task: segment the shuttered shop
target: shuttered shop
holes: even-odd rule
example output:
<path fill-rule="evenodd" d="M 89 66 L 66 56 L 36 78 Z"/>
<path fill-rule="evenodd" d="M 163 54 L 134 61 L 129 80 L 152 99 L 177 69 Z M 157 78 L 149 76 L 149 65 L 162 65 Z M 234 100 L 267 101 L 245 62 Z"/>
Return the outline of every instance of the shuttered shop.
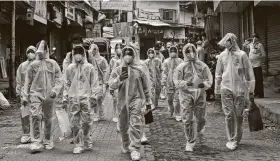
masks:
<path fill-rule="evenodd" d="M 226 35 L 228 33 L 233 33 L 238 37 L 240 38 L 239 33 L 240 35 L 239 30 L 239 24 L 238 17 L 239 19 L 238 13 L 223 13 L 223 35 Z"/>
<path fill-rule="evenodd" d="M 272 8 L 267 11 L 267 39 L 268 59 L 268 71 L 270 75 L 279 75 L 280 73 L 280 21 L 279 17 L 280 13 L 280 7 L 274 7 L 276 8 Z"/>

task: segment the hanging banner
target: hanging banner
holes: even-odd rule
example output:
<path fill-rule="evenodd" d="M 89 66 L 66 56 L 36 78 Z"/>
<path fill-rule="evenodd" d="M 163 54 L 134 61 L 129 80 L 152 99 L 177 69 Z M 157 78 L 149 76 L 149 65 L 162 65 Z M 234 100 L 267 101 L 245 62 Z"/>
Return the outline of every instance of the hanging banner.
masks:
<path fill-rule="evenodd" d="M 100 10 L 101 7 L 101 10 L 119 10 L 132 11 L 133 9 L 133 2 L 131 1 L 123 1 L 125 2 L 120 1 L 116 2 L 111 1 L 107 2 L 94 2 L 92 3 L 92 7 L 98 10 Z"/>
<path fill-rule="evenodd" d="M 47 24 L 47 1 L 41 0 L 37 0 L 35 6 L 34 14 L 34 18 L 35 20 L 44 24 Z"/>
<path fill-rule="evenodd" d="M 121 23 L 117 23 L 113 24 L 113 29 L 114 37 L 131 37 L 133 33 L 133 26 L 132 28 L 131 23 L 125 22 Z"/>
<path fill-rule="evenodd" d="M 141 9 L 137 9 L 135 13 L 135 14 L 137 18 L 137 19 L 141 19 L 150 20 L 160 21 L 160 13 L 158 12 L 154 12 L 146 11 Z"/>

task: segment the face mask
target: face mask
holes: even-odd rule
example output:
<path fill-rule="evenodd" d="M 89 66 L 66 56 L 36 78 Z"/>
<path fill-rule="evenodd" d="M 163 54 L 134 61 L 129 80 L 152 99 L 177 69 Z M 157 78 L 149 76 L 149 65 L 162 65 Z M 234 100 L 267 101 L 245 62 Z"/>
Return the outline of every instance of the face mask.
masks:
<path fill-rule="evenodd" d="M 27 55 L 28 59 L 31 60 L 35 59 L 35 53 L 29 52 Z"/>
<path fill-rule="evenodd" d="M 120 55 L 122 51 L 121 49 L 117 49 L 116 51 L 118 55 Z"/>
<path fill-rule="evenodd" d="M 148 54 L 149 58 L 154 58 L 154 54 L 152 53 L 150 53 Z"/>
<path fill-rule="evenodd" d="M 77 62 L 81 62 L 81 61 L 83 58 L 84 57 L 80 54 L 76 54 L 75 53 L 74 58 Z"/>
<path fill-rule="evenodd" d="M 175 58 L 177 54 L 175 52 L 171 52 L 171 58 Z"/>
<path fill-rule="evenodd" d="M 188 53 L 187 54 L 187 58 L 190 60 L 194 60 L 195 58 L 194 57 L 194 53 L 192 52 Z"/>
<path fill-rule="evenodd" d="M 130 64 L 133 60 L 133 56 L 129 55 L 125 55 L 124 58 L 124 60 L 126 64 Z"/>

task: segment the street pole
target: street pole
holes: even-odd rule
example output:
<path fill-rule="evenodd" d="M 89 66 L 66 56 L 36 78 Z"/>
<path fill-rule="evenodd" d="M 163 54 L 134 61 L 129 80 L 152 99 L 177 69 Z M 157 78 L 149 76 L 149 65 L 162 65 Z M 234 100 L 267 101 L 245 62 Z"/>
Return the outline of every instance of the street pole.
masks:
<path fill-rule="evenodd" d="M 15 63 L 15 25 L 16 17 L 15 19 L 16 4 L 15 0 L 12 1 L 12 5 L 11 22 L 11 49 L 10 56 L 9 71 L 10 75 L 9 76 L 9 95 L 10 99 L 14 97 L 15 95 Z"/>
<path fill-rule="evenodd" d="M 99 36 L 103 37 L 103 26 L 104 25 L 100 24 L 101 30 L 100 34 L 102 34 Z M 102 1 L 100 0 L 99 4 L 100 2 L 100 12 L 102 9 Z"/>

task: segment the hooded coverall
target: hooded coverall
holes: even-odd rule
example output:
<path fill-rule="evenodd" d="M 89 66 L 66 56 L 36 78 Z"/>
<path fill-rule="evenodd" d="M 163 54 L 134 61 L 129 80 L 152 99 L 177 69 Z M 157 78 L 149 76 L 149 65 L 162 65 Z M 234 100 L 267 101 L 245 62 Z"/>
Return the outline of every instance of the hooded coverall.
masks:
<path fill-rule="evenodd" d="M 114 90 L 118 89 L 118 104 L 117 108 L 119 116 L 119 120 L 117 124 L 121 137 L 123 145 L 123 147 L 127 148 L 131 151 L 140 151 L 142 133 L 143 131 L 143 116 L 142 109 L 145 104 L 150 105 L 151 103 L 149 88 L 149 81 L 148 76 L 145 72 L 144 66 L 142 65 L 136 57 L 136 51 L 131 47 L 124 47 L 123 51 L 129 48 L 133 50 L 134 58 L 132 63 L 128 66 L 123 60 L 121 65 L 113 70 L 109 80 L 109 84 L 110 88 Z M 128 78 L 123 81 L 120 81 L 120 76 L 122 72 L 122 67 L 128 67 Z"/>
<path fill-rule="evenodd" d="M 242 115 L 245 108 L 248 108 L 249 102 L 249 93 L 253 93 L 255 84 L 255 80 L 252 66 L 247 55 L 244 51 L 240 50 L 237 44 L 237 38 L 233 33 L 228 33 L 218 44 L 225 47 L 225 43 L 230 39 L 232 43 L 232 49 L 225 49 L 220 55 L 217 61 L 215 76 L 215 94 L 221 94 L 222 106 L 225 115 L 226 129 L 228 140 L 234 142 L 239 143 L 242 137 L 242 125 L 243 119 Z"/>
<path fill-rule="evenodd" d="M 36 52 L 37 54 L 40 50 L 44 55 L 44 57 L 41 61 L 36 53 L 36 58 L 29 66 L 26 72 L 25 82 L 24 87 L 23 101 L 28 102 L 30 101 L 31 123 L 30 129 L 31 141 L 39 144 L 42 140 L 41 135 L 42 129 L 42 125 L 41 123 L 43 118 L 44 128 L 44 142 L 46 145 L 54 143 L 52 142 L 53 137 L 52 130 L 54 115 L 54 106 L 53 108 L 54 99 L 51 99 L 50 96 L 54 92 L 57 97 L 62 87 L 62 76 L 60 68 L 56 61 L 49 59 L 49 50 L 46 44 L 47 53 L 42 47 L 45 42 L 41 41 L 38 49 Z"/>
<path fill-rule="evenodd" d="M 118 56 L 116 52 L 115 55 L 110 61 L 109 65 L 108 78 L 109 78 L 113 70 L 114 69 L 120 65 L 121 64 L 121 60 L 119 56 Z M 114 94 L 112 95 L 113 99 L 113 113 L 114 117 L 117 116 L 117 90 L 114 90 Z"/>
<path fill-rule="evenodd" d="M 21 63 L 17 70 L 16 79 L 16 92 L 17 96 L 20 96 L 21 100 L 23 99 L 23 95 L 24 85 L 25 77 L 27 70 L 28 66 L 34 61 L 32 60 L 26 60 L 25 62 Z M 21 117 L 22 127 L 23 132 L 24 136 L 30 136 L 30 115 L 23 117 Z M 36 48 L 33 46 L 29 46 L 26 51 L 26 54 L 29 54 L 27 53 L 29 50 L 33 50 L 35 54 Z M 21 104 L 22 107 L 30 109 L 30 102 L 28 102 L 26 106 L 24 106 Z M 20 109 L 23 110 L 25 109 Z"/>
<path fill-rule="evenodd" d="M 153 58 L 147 58 L 149 59 L 145 60 L 145 64 L 148 68 L 150 76 L 151 82 L 151 93 L 153 97 L 153 102 L 156 108 L 157 106 L 158 108 L 158 101 L 161 91 L 161 79 L 162 67 L 162 63 L 160 59 L 155 57 Z M 155 55 L 155 52 L 152 48 L 147 51 L 147 54 L 149 54 L 149 52 L 151 49 L 154 53 Z"/>
<path fill-rule="evenodd" d="M 171 54 L 170 51 L 170 49 L 175 48 L 177 52 L 177 56 L 173 58 L 171 57 L 165 60 L 162 66 L 162 86 L 166 86 L 167 97 L 170 113 L 172 117 L 175 114 L 175 117 L 176 116 L 180 116 L 180 105 L 178 96 L 179 92 L 176 89 L 175 85 L 173 81 L 173 75 L 176 68 L 179 64 L 183 62 L 183 60 L 179 58 L 178 57 L 178 49 L 174 46 L 173 46 L 169 48 L 169 54 Z M 174 109 L 174 103 L 175 105 L 175 109 Z M 175 110 L 175 112 L 174 114 L 174 110 Z"/>
<path fill-rule="evenodd" d="M 206 120 L 205 121 L 206 109 L 206 90 L 211 87 L 213 82 L 213 78 L 209 68 L 206 64 L 198 59 L 198 54 L 196 50 L 194 45 L 189 43 L 184 46 L 183 50 L 184 58 L 184 62 L 179 65 L 176 69 L 173 78 L 176 88 L 179 89 L 179 94 L 180 104 L 182 108 L 182 120 L 184 124 L 185 131 L 185 135 L 188 143 L 195 143 L 197 135 L 197 133 L 203 133 Z M 189 60 L 186 51 L 188 51 L 188 48 L 194 48 L 194 60 Z M 197 83 L 194 81 L 198 81 L 204 84 L 204 88 L 200 88 L 192 86 L 188 86 L 188 83 Z"/>
<path fill-rule="evenodd" d="M 105 95 L 104 94 L 105 91 L 102 90 L 104 90 L 103 86 L 108 84 L 108 70 L 109 66 L 106 59 L 100 55 L 98 46 L 96 44 L 92 44 L 89 51 L 90 59 L 92 56 L 92 60 L 90 61 L 94 67 L 98 70 L 99 88 L 99 90 L 97 98 L 97 109 L 94 111 L 97 118 L 104 118 L 104 107 L 103 103 Z M 96 54 L 94 57 L 93 54 L 93 50 L 96 50 Z"/>
<path fill-rule="evenodd" d="M 92 64 L 88 63 L 85 54 L 85 49 L 82 62 L 78 62 L 73 58 L 72 62 L 65 70 L 64 78 L 64 82 L 63 101 L 67 101 L 70 111 L 71 118 L 70 116 L 72 132 L 74 140 L 76 147 L 83 147 L 85 143 L 90 145 L 91 141 L 90 135 L 91 129 L 91 125 L 92 121 L 91 119 L 92 111 L 91 106 L 95 106 L 97 105 L 91 101 L 96 101 L 97 97 L 98 87 L 98 73 L 96 69 Z M 78 47 L 84 48 L 81 46 L 75 46 Z"/>

